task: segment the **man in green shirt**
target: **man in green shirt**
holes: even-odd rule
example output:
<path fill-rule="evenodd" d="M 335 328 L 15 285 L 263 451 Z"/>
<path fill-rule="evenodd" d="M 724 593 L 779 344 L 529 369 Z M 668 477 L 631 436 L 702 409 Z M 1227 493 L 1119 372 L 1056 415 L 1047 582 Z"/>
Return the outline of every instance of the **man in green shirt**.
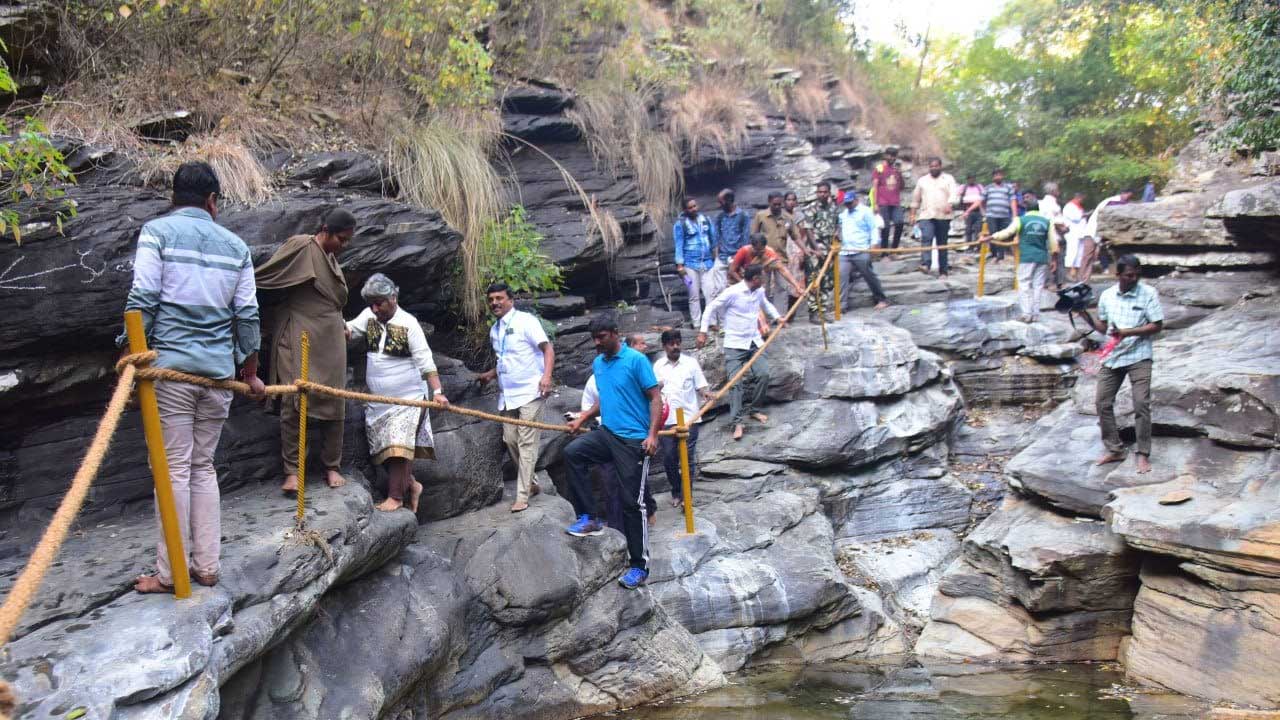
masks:
<path fill-rule="evenodd" d="M 1039 321 L 1041 295 L 1048 275 L 1051 270 L 1052 258 L 1050 250 L 1050 237 L 1053 227 L 1053 220 L 1039 210 L 1034 194 L 1029 192 L 1024 195 L 1025 201 L 1036 204 L 1026 206 L 1033 209 L 1020 217 L 1015 216 L 1009 227 L 981 239 L 987 240 L 1006 241 L 1018 235 L 1019 259 L 1017 274 L 1019 285 L 1019 302 L 1022 322 L 1034 323 Z"/>

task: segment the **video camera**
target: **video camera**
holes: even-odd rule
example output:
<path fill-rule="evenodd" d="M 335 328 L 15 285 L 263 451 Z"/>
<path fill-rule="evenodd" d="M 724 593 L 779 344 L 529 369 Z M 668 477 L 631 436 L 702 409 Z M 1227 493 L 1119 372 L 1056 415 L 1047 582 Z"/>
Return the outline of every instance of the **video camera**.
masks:
<path fill-rule="evenodd" d="M 1059 298 L 1055 305 L 1055 310 L 1059 312 L 1068 313 L 1075 311 L 1085 312 L 1093 300 L 1094 293 L 1090 285 L 1083 283 L 1077 283 L 1058 291 Z"/>

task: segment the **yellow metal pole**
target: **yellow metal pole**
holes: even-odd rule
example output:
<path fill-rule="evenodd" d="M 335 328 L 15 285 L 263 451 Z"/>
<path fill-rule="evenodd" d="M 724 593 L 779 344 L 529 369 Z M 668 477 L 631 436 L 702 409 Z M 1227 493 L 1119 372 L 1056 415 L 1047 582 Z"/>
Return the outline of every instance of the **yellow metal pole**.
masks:
<path fill-rule="evenodd" d="M 170 564 L 175 597 L 181 599 L 190 598 L 191 588 L 186 554 L 177 514 L 153 380 L 138 379 L 137 391 L 144 431 L 154 483 L 157 505 Z M 125 313 L 125 324 L 131 353 L 136 354 L 148 351 L 141 311 L 133 310 Z"/>
<path fill-rule="evenodd" d="M 839 255 L 840 242 L 836 240 L 833 244 L 837 258 L 832 262 L 833 282 L 833 291 L 834 319 L 840 322 L 842 315 L 841 288 L 841 280 L 839 263 L 838 259 Z"/>
<path fill-rule="evenodd" d="M 984 242 L 980 244 L 979 259 L 979 264 L 976 291 L 976 297 L 980 298 L 984 296 L 984 288 L 985 274 L 988 252 L 988 243 Z"/>
<path fill-rule="evenodd" d="M 694 523 L 690 466 L 688 450 L 688 440 L 684 409 L 677 407 L 677 438 L 679 449 L 680 467 L 686 534 L 694 534 Z"/>
<path fill-rule="evenodd" d="M 297 467 L 298 473 L 298 485 L 296 493 L 297 504 L 296 515 L 296 527 L 300 530 L 305 527 L 306 446 L 307 436 L 307 404 L 308 396 L 306 390 L 300 390 L 299 395 L 299 421 Z M 306 382 L 309 378 L 309 337 L 306 331 L 302 331 L 300 340 L 301 352 L 300 379 Z"/>

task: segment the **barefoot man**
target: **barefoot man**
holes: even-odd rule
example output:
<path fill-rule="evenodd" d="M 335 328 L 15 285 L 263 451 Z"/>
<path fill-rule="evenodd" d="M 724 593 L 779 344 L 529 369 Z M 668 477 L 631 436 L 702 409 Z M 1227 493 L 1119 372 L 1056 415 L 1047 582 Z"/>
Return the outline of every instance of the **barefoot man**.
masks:
<path fill-rule="evenodd" d="M 763 343 L 758 320 L 759 313 L 763 311 L 770 320 L 777 321 L 780 329 L 783 324 L 780 313 L 764 294 L 764 269 L 759 264 L 751 264 L 743 272 L 743 280 L 722 291 L 704 313 L 696 343 L 697 349 L 706 346 L 708 328 L 723 314 L 725 371 L 731 377 L 735 375 Z M 762 356 L 730 391 L 733 438 L 739 441 L 743 435 L 745 419 L 748 415 L 762 424 L 767 423 L 768 417 L 754 410 L 763 400 L 768 386 L 769 374 L 766 358 Z"/>
<path fill-rule="evenodd" d="M 357 222 L 349 211 L 334 208 L 325 214 L 315 235 L 297 235 L 289 238 L 268 261 L 256 270 L 257 286 L 264 304 L 264 316 L 273 336 L 270 373 L 272 383 L 291 383 L 300 376 L 301 359 L 299 343 L 302 331 L 308 332 L 310 347 L 309 380 L 320 384 L 341 388 L 345 386 L 347 353 L 343 312 L 348 296 L 348 287 L 336 256 L 351 239 Z M 335 488 L 346 483 L 339 470 L 341 461 L 346 400 L 313 393 L 308 399 L 308 419 L 317 426 L 328 485 Z M 285 477 L 281 490 L 287 495 L 293 495 L 297 490 L 298 397 L 291 394 L 283 399 L 281 409 L 282 460 Z"/>
<path fill-rule="evenodd" d="M 1124 255 L 1116 263 L 1117 285 L 1105 290 L 1099 299 L 1097 321 L 1085 311 L 1079 312 L 1094 329 L 1121 340 L 1104 361 L 1098 376 L 1096 402 L 1102 436 L 1106 451 L 1096 464 L 1101 465 L 1124 461 L 1127 452 L 1118 433 L 1114 409 L 1114 400 L 1125 377 L 1130 380 L 1135 416 L 1137 473 L 1148 473 L 1151 469 L 1150 457 L 1152 432 L 1150 398 L 1152 367 L 1152 336 L 1162 330 L 1164 317 L 1157 290 L 1139 280 L 1140 262 L 1134 255 Z"/>

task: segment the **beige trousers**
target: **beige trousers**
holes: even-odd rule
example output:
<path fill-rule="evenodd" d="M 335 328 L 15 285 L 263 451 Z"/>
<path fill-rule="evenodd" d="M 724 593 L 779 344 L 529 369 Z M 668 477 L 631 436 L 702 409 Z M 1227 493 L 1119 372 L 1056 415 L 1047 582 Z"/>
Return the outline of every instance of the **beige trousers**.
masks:
<path fill-rule="evenodd" d="M 343 448 L 344 420 L 319 420 L 312 417 L 308 421 L 308 448 L 313 447 L 318 442 L 321 448 L 321 460 L 326 470 L 330 469 L 337 470 L 341 464 Z M 281 451 L 284 474 L 289 475 L 297 474 L 297 462 L 299 415 L 296 397 L 286 397 L 281 404 Z"/>
<path fill-rule="evenodd" d="M 190 570 L 204 574 L 216 574 L 220 567 L 220 495 L 213 459 L 223 425 L 229 413 L 233 393 L 228 390 L 204 388 L 184 383 L 162 381 L 156 383 L 157 402 L 181 537 L 190 559 Z M 164 584 L 172 584 L 172 573 L 164 535 L 162 530 L 158 543 L 158 577 Z"/>
<path fill-rule="evenodd" d="M 503 424 L 503 440 L 513 461 L 517 463 L 518 468 L 516 498 L 514 502 L 528 502 L 540 448 L 539 430 L 529 427 Z M 545 399 L 537 398 L 514 410 L 503 411 L 503 415 L 531 421 L 539 420 Z"/>

